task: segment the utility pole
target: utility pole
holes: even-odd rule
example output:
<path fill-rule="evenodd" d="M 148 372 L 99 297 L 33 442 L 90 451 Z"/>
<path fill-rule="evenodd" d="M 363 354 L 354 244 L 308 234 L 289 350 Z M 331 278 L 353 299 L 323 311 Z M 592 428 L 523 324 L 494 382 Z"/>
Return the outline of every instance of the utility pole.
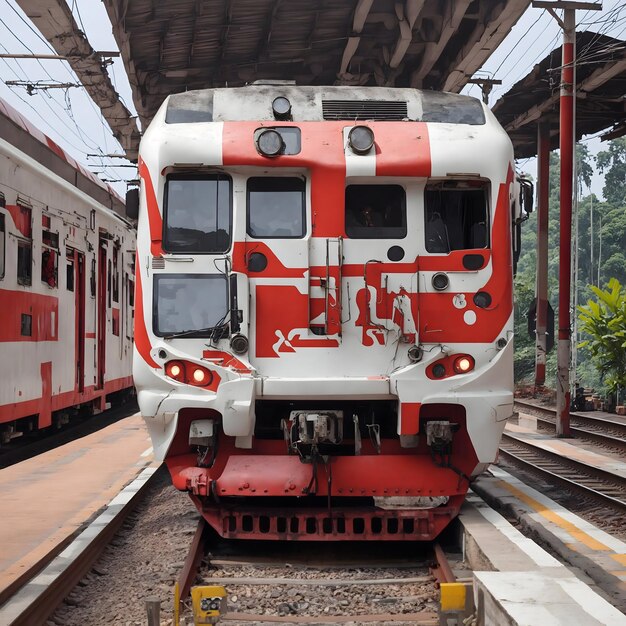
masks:
<path fill-rule="evenodd" d="M 559 303 L 557 357 L 557 406 L 556 433 L 558 437 L 571 437 L 570 424 L 570 402 L 571 396 L 569 376 L 570 372 L 571 348 L 570 294 L 571 288 L 571 253 L 573 174 L 575 128 L 574 111 L 575 87 L 575 52 L 576 30 L 575 13 L 577 9 L 592 10 L 602 10 L 602 4 L 586 2 L 573 2 L 568 0 L 536 1 L 532 3 L 533 7 L 547 9 L 563 29 L 562 60 L 560 94 L 560 224 L 559 261 Z M 563 20 L 556 14 L 555 9 L 563 9 Z"/>
<path fill-rule="evenodd" d="M 481 87 L 482 97 L 483 102 L 487 105 L 489 104 L 489 96 L 491 92 L 494 85 L 502 85 L 502 80 L 495 79 L 481 78 L 470 78 L 467 82 L 470 84 L 475 84 Z"/>
<path fill-rule="evenodd" d="M 545 385 L 545 376 L 547 349 L 548 295 L 548 250 L 549 172 L 550 150 L 550 126 L 548 121 L 540 121 L 538 126 L 537 147 L 538 162 L 537 167 L 538 174 L 537 191 L 538 206 L 537 211 L 537 252 L 536 275 L 536 333 L 535 388 Z"/>

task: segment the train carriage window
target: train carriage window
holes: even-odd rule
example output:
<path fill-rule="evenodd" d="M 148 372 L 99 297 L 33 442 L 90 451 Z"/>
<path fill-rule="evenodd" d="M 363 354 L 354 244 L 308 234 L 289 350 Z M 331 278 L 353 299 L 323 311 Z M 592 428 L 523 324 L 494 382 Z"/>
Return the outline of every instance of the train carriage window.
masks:
<path fill-rule="evenodd" d="M 215 332 L 223 329 L 228 322 L 229 305 L 227 279 L 225 275 L 186 274 L 157 274 L 154 278 L 153 328 L 157 337 L 180 333 L 189 337 L 215 337 Z"/>
<path fill-rule="evenodd" d="M 254 177 L 248 179 L 247 188 L 248 201 L 247 224 L 247 231 L 250 236 L 257 238 L 302 238 L 305 234 L 306 227 L 305 208 L 305 179 L 297 177 Z"/>
<path fill-rule="evenodd" d="M 406 191 L 401 185 L 350 185 L 346 187 L 345 200 L 345 224 L 347 237 L 358 239 L 400 239 L 406 237 L 407 232 L 406 213 Z"/>
<path fill-rule="evenodd" d="M 232 180 L 224 174 L 214 174 L 175 174 L 168 176 L 165 191 L 165 215 L 163 245 L 166 252 L 205 253 L 225 253 L 231 246 L 231 226 Z"/>
<path fill-rule="evenodd" d="M 66 255 L 66 289 L 71 292 L 75 291 L 74 290 L 74 279 L 75 275 L 74 256 L 74 252 L 71 250 L 67 250 Z"/>
<path fill-rule="evenodd" d="M 32 241 L 28 240 L 19 240 L 18 241 L 17 276 L 18 284 L 25 285 L 31 285 L 32 281 Z"/>
<path fill-rule="evenodd" d="M 5 274 L 5 243 L 6 239 L 5 218 L 4 214 L 0 214 L 0 279 L 3 279 Z"/>
<path fill-rule="evenodd" d="M 425 191 L 425 227 L 426 251 L 433 253 L 447 253 L 454 250 L 481 249 L 487 247 L 489 238 L 488 199 L 489 185 L 485 181 L 444 181 L 429 183 Z"/>
<path fill-rule="evenodd" d="M 114 303 L 119 303 L 119 272 L 118 265 L 120 248 L 118 245 L 114 245 L 113 251 L 112 282 L 112 299 Z"/>
<path fill-rule="evenodd" d="M 57 287 L 57 276 L 58 252 L 52 248 L 43 247 L 41 258 L 41 280 L 50 287 Z"/>

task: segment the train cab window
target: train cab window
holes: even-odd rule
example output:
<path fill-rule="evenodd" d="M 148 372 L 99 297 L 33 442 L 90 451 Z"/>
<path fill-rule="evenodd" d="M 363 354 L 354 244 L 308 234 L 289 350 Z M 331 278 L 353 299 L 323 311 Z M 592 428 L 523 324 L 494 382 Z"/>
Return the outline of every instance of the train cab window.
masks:
<path fill-rule="evenodd" d="M 248 179 L 247 188 L 248 203 L 247 222 L 247 231 L 250 236 L 257 238 L 304 238 L 306 228 L 305 209 L 305 180 L 298 177 L 254 177 Z"/>
<path fill-rule="evenodd" d="M 4 214 L 0 214 L 0 279 L 4 278 L 5 272 L 5 255 L 6 237 L 5 218 Z"/>
<path fill-rule="evenodd" d="M 153 327 L 155 334 L 159 336 L 173 335 L 180 333 L 187 337 L 215 337 L 215 332 L 221 330 L 228 322 L 229 305 L 227 279 L 225 275 L 185 274 L 156 274 L 154 278 Z"/>
<path fill-rule="evenodd" d="M 225 253 L 231 246 L 231 227 L 232 183 L 231 178 L 223 174 L 174 174 L 167 177 L 165 192 L 165 216 L 163 242 L 164 249 L 168 252 L 177 253 Z"/>
<path fill-rule="evenodd" d="M 31 285 L 32 281 L 32 241 L 28 240 L 19 240 L 18 241 L 17 276 L 18 284 L 25 285 Z"/>
<path fill-rule="evenodd" d="M 406 191 L 401 185 L 350 185 L 346 187 L 345 200 L 345 223 L 347 236 L 351 238 L 394 239 L 404 238 L 407 234 L 406 213 Z"/>
<path fill-rule="evenodd" d="M 425 192 L 425 227 L 426 251 L 433 253 L 445 253 L 455 250 L 480 249 L 488 247 L 488 197 L 489 185 L 482 181 L 443 181 L 427 184 Z"/>

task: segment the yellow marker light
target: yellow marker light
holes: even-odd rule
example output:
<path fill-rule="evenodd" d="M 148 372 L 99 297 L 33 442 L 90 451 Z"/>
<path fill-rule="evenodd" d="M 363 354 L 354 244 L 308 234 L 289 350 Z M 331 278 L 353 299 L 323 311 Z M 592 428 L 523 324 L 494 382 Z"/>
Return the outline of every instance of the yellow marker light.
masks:
<path fill-rule="evenodd" d="M 194 381 L 200 383 L 204 381 L 206 377 L 205 371 L 199 368 L 196 368 L 193 373 L 193 377 Z"/>
<path fill-rule="evenodd" d="M 209 624 L 215 624 L 226 611 L 226 592 L 224 586 L 195 586 L 191 588 L 191 595 L 195 626 Z"/>

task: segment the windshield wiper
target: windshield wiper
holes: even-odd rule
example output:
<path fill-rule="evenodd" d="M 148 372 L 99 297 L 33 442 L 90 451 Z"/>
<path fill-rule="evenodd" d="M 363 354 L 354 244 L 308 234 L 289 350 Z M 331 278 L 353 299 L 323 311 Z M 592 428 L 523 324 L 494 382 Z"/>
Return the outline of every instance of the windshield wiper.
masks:
<path fill-rule="evenodd" d="M 192 329 L 168 334 L 163 336 L 163 339 L 167 339 L 178 338 L 192 335 L 197 334 L 204 334 L 211 333 L 217 330 L 222 331 L 226 327 L 226 323 L 221 325 L 198 329 Z"/>

